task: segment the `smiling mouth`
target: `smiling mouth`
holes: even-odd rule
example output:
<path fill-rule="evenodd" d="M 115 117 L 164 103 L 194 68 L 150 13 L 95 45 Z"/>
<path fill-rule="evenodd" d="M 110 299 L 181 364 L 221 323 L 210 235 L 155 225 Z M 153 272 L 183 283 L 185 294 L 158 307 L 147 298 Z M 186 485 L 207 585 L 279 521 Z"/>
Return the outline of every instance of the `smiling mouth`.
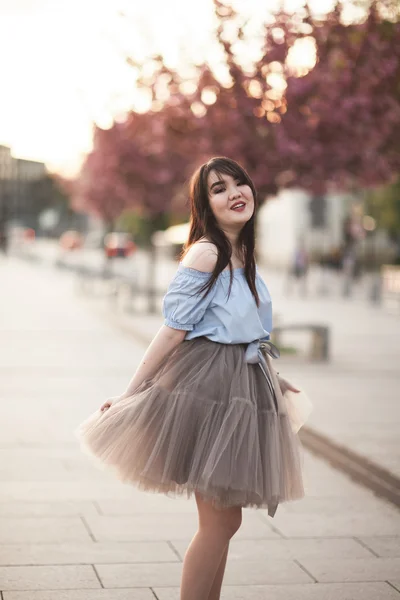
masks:
<path fill-rule="evenodd" d="M 243 202 L 239 202 L 235 204 L 231 207 L 230 211 L 231 210 L 234 210 L 243 208 L 247 205 Z"/>

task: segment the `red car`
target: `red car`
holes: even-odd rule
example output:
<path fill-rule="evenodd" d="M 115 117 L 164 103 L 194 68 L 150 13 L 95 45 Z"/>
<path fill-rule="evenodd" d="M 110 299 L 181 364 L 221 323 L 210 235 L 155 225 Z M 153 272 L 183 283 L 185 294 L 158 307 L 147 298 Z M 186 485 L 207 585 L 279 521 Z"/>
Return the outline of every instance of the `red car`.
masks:
<path fill-rule="evenodd" d="M 131 255 L 135 252 L 137 248 L 136 244 L 132 240 L 130 234 L 124 233 L 113 232 L 106 235 L 104 241 L 104 247 L 107 258 L 120 257 L 126 257 Z"/>

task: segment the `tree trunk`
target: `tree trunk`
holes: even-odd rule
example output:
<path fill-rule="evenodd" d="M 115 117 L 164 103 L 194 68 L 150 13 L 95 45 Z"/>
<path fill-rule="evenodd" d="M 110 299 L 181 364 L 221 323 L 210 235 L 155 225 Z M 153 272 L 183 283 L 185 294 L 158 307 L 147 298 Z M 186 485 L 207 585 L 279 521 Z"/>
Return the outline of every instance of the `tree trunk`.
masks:
<path fill-rule="evenodd" d="M 148 257 L 147 282 L 146 288 L 147 290 L 147 298 L 148 314 L 155 314 L 157 311 L 156 295 L 155 274 L 157 254 L 156 249 L 153 243 L 150 243 L 148 250 Z"/>
<path fill-rule="evenodd" d="M 110 219 L 105 219 L 104 222 L 103 250 L 104 255 L 103 256 L 103 265 L 102 274 L 104 278 L 111 276 L 112 271 L 112 267 L 111 258 L 107 254 L 105 248 L 105 241 L 106 235 L 114 230 L 114 220 Z"/>
<path fill-rule="evenodd" d="M 148 222 L 149 226 L 148 241 L 148 265 L 146 281 L 147 303 L 149 314 L 154 314 L 158 312 L 156 276 L 157 252 L 157 248 L 153 245 L 152 237 L 155 232 L 165 227 L 165 213 L 151 215 Z"/>

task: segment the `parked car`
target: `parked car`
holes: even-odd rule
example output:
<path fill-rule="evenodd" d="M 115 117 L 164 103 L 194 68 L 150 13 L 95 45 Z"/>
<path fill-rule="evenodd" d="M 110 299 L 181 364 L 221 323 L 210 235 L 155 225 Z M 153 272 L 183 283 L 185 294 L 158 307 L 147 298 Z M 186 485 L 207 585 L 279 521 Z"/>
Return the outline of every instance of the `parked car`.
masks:
<path fill-rule="evenodd" d="M 83 236 L 78 231 L 72 230 L 67 230 L 61 235 L 59 239 L 59 243 L 62 249 L 71 251 L 83 248 Z"/>
<path fill-rule="evenodd" d="M 136 251 L 137 247 L 133 241 L 130 234 L 126 233 L 118 232 L 111 232 L 106 235 L 104 239 L 104 247 L 105 253 L 108 258 L 122 257 L 124 258 L 131 255 Z"/>
<path fill-rule="evenodd" d="M 23 239 L 26 241 L 32 241 L 36 239 L 36 233 L 35 229 L 28 227 L 23 229 Z"/>
<path fill-rule="evenodd" d="M 7 228 L 7 235 L 10 239 L 12 243 L 16 244 L 20 244 L 24 242 L 29 242 L 34 241 L 36 237 L 36 231 L 32 228 L 19 225 L 12 225 Z"/>

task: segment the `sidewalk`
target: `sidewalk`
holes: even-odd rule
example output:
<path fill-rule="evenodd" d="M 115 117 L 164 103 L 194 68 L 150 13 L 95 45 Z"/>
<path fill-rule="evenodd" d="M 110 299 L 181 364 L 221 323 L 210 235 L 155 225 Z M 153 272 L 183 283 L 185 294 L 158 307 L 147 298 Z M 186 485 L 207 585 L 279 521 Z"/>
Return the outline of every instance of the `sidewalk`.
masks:
<path fill-rule="evenodd" d="M 75 294 L 74 280 L 68 275 L 34 267 L 12 259 L 0 262 L 1 303 L 0 320 L 0 398 L 2 417 L 0 424 L 0 589 L 5 600 L 177 600 L 183 553 L 197 525 L 194 502 L 145 494 L 115 480 L 111 475 L 95 468 L 79 450 L 72 433 L 77 423 L 97 407 L 103 399 L 124 389 L 144 349 L 134 338 L 92 312 L 92 305 Z M 223 596 L 225 600 L 393 600 L 400 597 L 400 526 L 398 511 L 309 454 L 305 455 L 307 497 L 299 502 L 280 506 L 276 518 L 271 520 L 265 511 L 245 510 L 243 526 L 232 543 Z"/>

